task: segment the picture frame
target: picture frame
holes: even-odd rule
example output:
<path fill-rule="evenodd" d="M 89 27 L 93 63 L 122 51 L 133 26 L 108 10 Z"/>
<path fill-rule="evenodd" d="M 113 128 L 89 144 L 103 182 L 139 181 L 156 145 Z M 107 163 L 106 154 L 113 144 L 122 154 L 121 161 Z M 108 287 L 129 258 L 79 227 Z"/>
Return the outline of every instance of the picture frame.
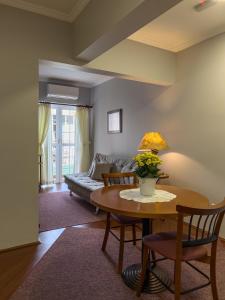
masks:
<path fill-rule="evenodd" d="M 107 132 L 110 133 L 121 133 L 122 131 L 122 109 L 115 109 L 117 110 L 108 111 L 107 114 Z"/>

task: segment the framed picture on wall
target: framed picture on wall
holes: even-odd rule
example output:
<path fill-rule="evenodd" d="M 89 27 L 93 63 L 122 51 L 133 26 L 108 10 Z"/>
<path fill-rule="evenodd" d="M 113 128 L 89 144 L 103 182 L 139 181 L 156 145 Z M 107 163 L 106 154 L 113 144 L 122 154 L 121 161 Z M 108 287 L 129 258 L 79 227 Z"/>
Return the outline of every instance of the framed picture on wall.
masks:
<path fill-rule="evenodd" d="M 121 133 L 122 131 L 122 109 L 118 109 L 116 110 L 108 111 L 107 114 L 107 132 L 110 133 Z"/>

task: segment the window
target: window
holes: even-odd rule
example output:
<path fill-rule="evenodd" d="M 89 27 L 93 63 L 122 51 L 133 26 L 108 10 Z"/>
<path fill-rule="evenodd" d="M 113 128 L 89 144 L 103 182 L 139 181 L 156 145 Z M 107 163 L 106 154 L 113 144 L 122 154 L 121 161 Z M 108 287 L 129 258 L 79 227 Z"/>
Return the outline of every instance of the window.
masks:
<path fill-rule="evenodd" d="M 63 181 L 63 176 L 73 174 L 74 172 L 75 145 L 75 108 L 70 106 L 66 106 L 54 105 L 51 110 L 51 122 L 50 131 L 48 137 L 49 141 L 47 146 L 51 148 L 49 152 L 51 156 L 49 160 L 51 163 L 50 167 L 52 171 L 53 182 L 58 183 Z"/>

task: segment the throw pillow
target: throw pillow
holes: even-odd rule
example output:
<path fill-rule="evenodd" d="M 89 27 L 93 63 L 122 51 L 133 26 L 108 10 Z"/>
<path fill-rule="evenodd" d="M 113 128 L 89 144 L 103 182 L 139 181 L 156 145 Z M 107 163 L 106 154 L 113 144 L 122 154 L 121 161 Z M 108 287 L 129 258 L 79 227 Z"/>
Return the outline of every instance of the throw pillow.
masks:
<path fill-rule="evenodd" d="M 91 175 L 91 178 L 95 180 L 102 180 L 102 173 L 110 173 L 111 169 L 113 165 L 114 164 L 108 163 L 96 163 L 94 167 L 94 169 Z"/>
<path fill-rule="evenodd" d="M 135 162 L 133 161 L 131 161 L 129 162 L 122 167 L 121 172 L 121 173 L 132 172 L 135 170 Z"/>

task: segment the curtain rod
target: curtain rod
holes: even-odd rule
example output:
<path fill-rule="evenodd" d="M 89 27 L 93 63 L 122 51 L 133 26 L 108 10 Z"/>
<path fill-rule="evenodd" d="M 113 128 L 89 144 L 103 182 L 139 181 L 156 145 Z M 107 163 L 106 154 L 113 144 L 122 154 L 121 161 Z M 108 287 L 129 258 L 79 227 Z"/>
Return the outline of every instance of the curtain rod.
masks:
<path fill-rule="evenodd" d="M 37 102 L 40 104 L 46 104 L 59 105 L 68 106 L 83 107 L 87 108 L 91 108 L 94 106 L 86 105 L 76 104 L 60 103 L 54 102 L 42 101 Z"/>

